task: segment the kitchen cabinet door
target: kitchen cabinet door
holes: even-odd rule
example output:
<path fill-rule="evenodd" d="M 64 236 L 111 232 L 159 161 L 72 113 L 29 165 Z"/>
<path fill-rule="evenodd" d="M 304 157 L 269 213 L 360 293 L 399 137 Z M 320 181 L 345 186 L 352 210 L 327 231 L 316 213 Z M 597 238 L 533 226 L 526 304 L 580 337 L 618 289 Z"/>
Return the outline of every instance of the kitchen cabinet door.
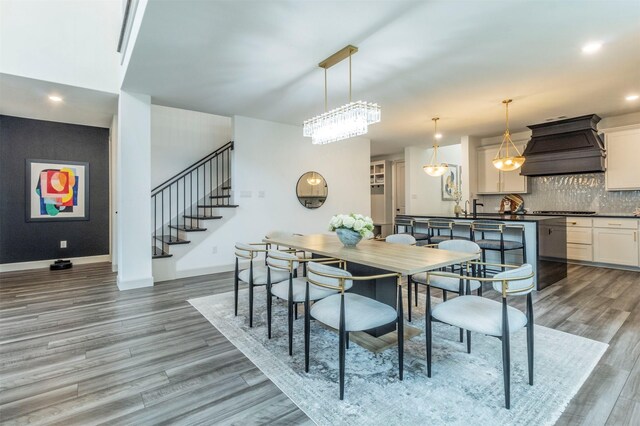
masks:
<path fill-rule="evenodd" d="M 520 170 L 514 170 L 516 171 L 504 172 L 500 172 L 501 178 L 501 192 L 508 193 L 527 193 L 527 176 L 520 176 Z"/>
<path fill-rule="evenodd" d="M 495 155 L 495 149 L 482 149 L 482 148 L 477 151 L 477 194 L 493 194 L 501 192 L 500 183 L 500 171 L 494 167 L 492 161 Z"/>
<path fill-rule="evenodd" d="M 639 252 L 638 231 L 631 229 L 593 228 L 593 260 L 596 262 L 630 266 L 639 266 Z"/>
<path fill-rule="evenodd" d="M 616 131 L 606 134 L 607 156 L 607 167 L 605 175 L 607 190 L 636 190 L 640 189 L 640 168 L 637 163 L 640 156 L 640 129 L 630 129 L 632 130 Z"/>

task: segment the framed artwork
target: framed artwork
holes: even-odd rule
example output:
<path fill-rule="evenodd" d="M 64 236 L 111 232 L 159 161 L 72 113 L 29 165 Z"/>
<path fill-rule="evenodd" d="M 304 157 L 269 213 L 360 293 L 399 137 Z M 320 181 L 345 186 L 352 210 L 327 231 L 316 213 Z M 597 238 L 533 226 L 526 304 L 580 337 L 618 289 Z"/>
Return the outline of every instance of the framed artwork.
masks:
<path fill-rule="evenodd" d="M 26 222 L 50 221 L 89 220 L 89 184 L 88 180 L 89 172 L 89 163 L 84 162 L 42 160 L 26 159 Z"/>
<path fill-rule="evenodd" d="M 460 183 L 460 169 L 458 165 L 452 164 L 448 164 L 448 168 L 446 173 L 441 176 L 441 199 L 444 201 L 454 201 L 454 192 L 456 188 Z"/>

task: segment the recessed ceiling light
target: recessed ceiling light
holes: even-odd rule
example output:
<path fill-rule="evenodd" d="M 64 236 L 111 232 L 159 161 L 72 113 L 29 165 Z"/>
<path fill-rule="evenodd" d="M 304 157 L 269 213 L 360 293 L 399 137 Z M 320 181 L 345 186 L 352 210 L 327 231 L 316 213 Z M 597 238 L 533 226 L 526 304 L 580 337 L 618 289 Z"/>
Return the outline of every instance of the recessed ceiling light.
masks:
<path fill-rule="evenodd" d="M 633 101 L 639 99 L 640 97 L 638 94 L 633 94 L 625 97 L 626 100 L 629 101 Z"/>
<path fill-rule="evenodd" d="M 52 95 L 48 97 L 49 99 L 50 100 L 54 102 L 62 102 L 63 98 L 59 96 L 53 95 Z"/>
<path fill-rule="evenodd" d="M 602 46 L 602 42 L 592 42 L 583 46 L 582 51 L 583 53 L 588 54 L 592 54 L 598 51 L 599 51 Z"/>

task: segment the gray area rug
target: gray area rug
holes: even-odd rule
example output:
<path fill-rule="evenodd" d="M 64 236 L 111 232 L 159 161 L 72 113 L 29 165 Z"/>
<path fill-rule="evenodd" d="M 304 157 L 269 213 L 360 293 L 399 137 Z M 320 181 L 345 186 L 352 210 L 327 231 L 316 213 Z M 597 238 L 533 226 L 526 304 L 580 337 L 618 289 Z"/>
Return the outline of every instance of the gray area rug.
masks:
<path fill-rule="evenodd" d="M 256 290 L 253 329 L 248 328 L 248 289 L 240 290 L 239 317 L 233 317 L 233 292 L 189 300 L 191 304 L 219 330 L 318 425 L 394 425 L 398 424 L 497 425 L 538 425 L 553 424 L 590 374 L 607 348 L 607 344 L 540 326 L 535 327 L 535 373 L 534 386 L 528 386 L 525 329 L 512 335 L 511 346 L 512 355 L 511 410 L 504 409 L 501 343 L 495 338 L 472 333 L 472 353 L 467 355 L 465 344 L 458 342 L 458 329 L 439 323 L 434 324 L 433 373 L 430 379 L 426 376 L 425 346 L 424 333 L 405 342 L 405 370 L 403 382 L 398 379 L 397 351 L 395 347 L 376 355 L 352 342 L 346 358 L 345 401 L 339 401 L 338 368 L 338 334 L 311 321 L 311 340 L 310 373 L 304 373 L 303 316 L 294 322 L 294 357 L 288 357 L 286 303 L 274 299 L 272 340 L 267 339 L 265 288 Z M 411 324 L 424 330 L 424 298 Z"/>

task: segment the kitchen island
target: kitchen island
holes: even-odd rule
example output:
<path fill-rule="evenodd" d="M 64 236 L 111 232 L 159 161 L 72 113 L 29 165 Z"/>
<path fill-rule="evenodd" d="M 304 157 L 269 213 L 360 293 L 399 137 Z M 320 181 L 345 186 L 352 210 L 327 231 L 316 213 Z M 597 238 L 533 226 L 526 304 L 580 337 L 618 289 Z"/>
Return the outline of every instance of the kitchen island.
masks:
<path fill-rule="evenodd" d="M 540 290 L 567 277 L 566 246 L 566 219 L 562 216 L 484 214 L 480 213 L 475 216 L 469 215 L 436 214 L 398 215 L 396 219 L 413 219 L 415 233 L 428 233 L 427 224 L 428 219 L 452 219 L 455 223 L 453 231 L 454 236 L 470 238 L 470 223 L 476 220 L 495 220 L 506 223 L 504 240 L 521 241 L 524 234 L 525 249 L 528 263 L 532 264 L 535 271 L 536 289 Z M 505 262 L 511 264 L 523 264 L 523 257 L 520 250 L 506 251 Z M 500 254 L 496 251 L 487 251 L 487 262 L 500 263 Z M 499 234 L 486 232 L 486 238 L 493 239 L 500 239 Z M 397 231 L 404 232 L 403 226 L 399 225 Z"/>

